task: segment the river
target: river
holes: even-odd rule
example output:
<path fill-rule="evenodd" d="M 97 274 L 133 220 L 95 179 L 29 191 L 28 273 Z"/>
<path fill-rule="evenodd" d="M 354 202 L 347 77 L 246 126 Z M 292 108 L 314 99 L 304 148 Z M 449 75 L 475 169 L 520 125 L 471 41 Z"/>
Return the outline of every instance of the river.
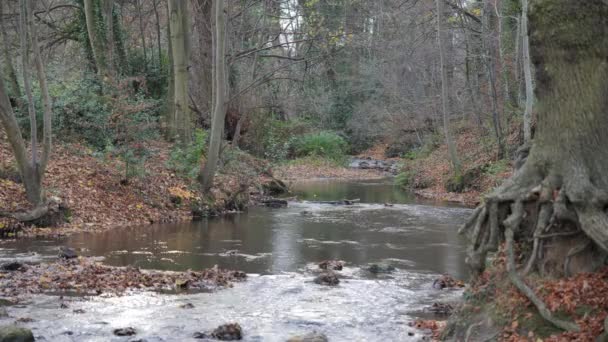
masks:
<path fill-rule="evenodd" d="M 445 272 L 459 278 L 465 278 L 464 245 L 457 233 L 457 227 L 470 215 L 470 210 L 441 203 L 419 202 L 409 194 L 394 187 L 389 180 L 359 181 L 318 180 L 298 183 L 291 186 L 302 202 L 292 202 L 284 209 L 252 208 L 247 212 L 199 222 L 119 229 L 99 234 L 77 234 L 61 240 L 22 239 L 0 242 L 0 262 L 17 259 L 28 262 L 38 262 L 53 259 L 64 244 L 79 249 L 81 254 L 102 257 L 105 263 L 118 266 L 131 265 L 146 269 L 177 270 L 198 269 L 217 266 L 243 270 L 250 275 L 247 281 L 213 293 L 181 294 L 136 293 L 119 297 L 71 297 L 62 299 L 56 296 L 36 295 L 28 305 L 7 308 L 11 318 L 0 319 L 0 323 L 12 323 L 16 317 L 28 317 L 34 321 L 20 324 L 32 329 L 39 341 L 191 341 L 193 332 L 208 330 L 227 322 L 238 322 L 243 328 L 246 341 L 284 341 L 291 336 L 316 331 L 326 334 L 330 341 L 417 341 L 422 337 L 407 325 L 417 317 L 428 316 L 423 309 L 434 302 L 456 300 L 460 291 L 433 290 L 432 281 Z M 327 259 L 345 260 L 346 264 L 340 284 L 334 288 L 313 284 L 318 262 Z M 138 330 L 137 338 L 112 336 L 112 329 L 132 326 Z M 359 198 L 361 202 L 351 206 L 337 206 L 312 202 L 324 200 L 339 200 Z M 367 270 L 370 264 L 391 265 L 396 271 L 386 274 L 374 274 Z M 181 308 L 184 303 L 193 304 L 192 309 Z M 67 301 L 69 309 L 58 308 Z M 81 309 L 85 313 L 75 314 L 74 309 Z"/>

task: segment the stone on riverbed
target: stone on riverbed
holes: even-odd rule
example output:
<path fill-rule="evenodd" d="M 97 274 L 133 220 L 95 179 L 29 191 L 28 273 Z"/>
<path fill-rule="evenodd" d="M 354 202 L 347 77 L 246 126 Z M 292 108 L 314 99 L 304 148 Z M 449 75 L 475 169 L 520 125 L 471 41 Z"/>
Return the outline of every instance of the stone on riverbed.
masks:
<path fill-rule="evenodd" d="M 373 274 L 391 273 L 395 271 L 396 269 L 395 267 L 391 265 L 377 264 L 370 264 L 367 268 L 368 271 Z"/>
<path fill-rule="evenodd" d="M 32 331 L 28 329 L 12 326 L 5 326 L 0 328 L 0 342 L 31 342 L 35 341 Z"/>
<path fill-rule="evenodd" d="M 315 277 L 314 282 L 317 284 L 321 285 L 334 286 L 338 285 L 340 281 L 336 274 L 332 272 L 325 272 Z"/>
<path fill-rule="evenodd" d="M 320 262 L 318 265 L 320 269 L 327 270 L 338 270 L 338 271 L 342 270 L 345 263 L 344 261 L 336 260 L 327 260 Z"/>
<path fill-rule="evenodd" d="M 286 341 L 288 342 L 328 342 L 328 338 L 325 334 L 314 332 L 312 332 L 302 336 L 295 336 Z"/>
<path fill-rule="evenodd" d="M 126 327 L 128 328 L 122 328 L 116 329 L 113 331 L 114 335 L 119 336 L 132 336 L 137 334 L 135 333 L 137 333 L 135 329 L 131 327 Z"/>
<path fill-rule="evenodd" d="M 454 309 L 452 305 L 447 303 L 440 303 L 436 302 L 426 309 L 426 310 L 433 313 L 437 315 L 442 315 L 447 316 L 451 315 Z"/>
<path fill-rule="evenodd" d="M 210 332 L 203 332 L 205 333 L 198 332 L 193 335 L 194 338 L 199 339 L 215 339 L 224 341 L 228 341 L 241 340 L 243 336 L 242 330 L 241 326 L 237 323 L 231 323 L 222 325 Z"/>
<path fill-rule="evenodd" d="M 65 259 L 73 259 L 78 257 L 78 255 L 74 249 L 67 247 L 61 247 L 60 250 L 59 257 Z"/>
<path fill-rule="evenodd" d="M 445 288 L 461 288 L 465 286 L 464 282 L 456 279 L 449 275 L 444 275 L 434 280 L 433 284 L 433 288 L 436 289 L 441 290 Z"/>

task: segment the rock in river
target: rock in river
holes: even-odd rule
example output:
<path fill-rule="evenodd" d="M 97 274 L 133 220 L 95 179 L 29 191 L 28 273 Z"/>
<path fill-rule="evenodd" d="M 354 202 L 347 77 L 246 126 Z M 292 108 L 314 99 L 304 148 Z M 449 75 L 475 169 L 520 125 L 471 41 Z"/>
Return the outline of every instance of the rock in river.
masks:
<path fill-rule="evenodd" d="M 0 328 L 0 342 L 31 342 L 35 341 L 32 331 L 28 329 L 12 326 L 5 326 Z"/>
<path fill-rule="evenodd" d="M 456 279 L 449 275 L 444 275 L 434 280 L 433 284 L 433 288 L 436 289 L 440 290 L 446 288 L 461 288 L 465 286 L 464 282 Z"/>
<path fill-rule="evenodd" d="M 338 270 L 338 271 L 342 270 L 345 263 L 344 261 L 336 260 L 327 260 L 320 262 L 318 265 L 320 269 L 329 270 Z"/>
<path fill-rule="evenodd" d="M 336 274 L 332 272 L 325 272 L 315 277 L 314 281 L 316 284 L 323 285 L 334 286 L 338 285 L 340 281 Z"/>
<path fill-rule="evenodd" d="M 229 324 L 225 324 L 218 327 L 212 331 L 203 333 L 199 332 L 195 333 L 193 337 L 197 339 L 215 339 L 224 341 L 228 341 L 241 340 L 243 336 L 242 330 L 241 326 L 237 323 L 231 323 Z"/>
<path fill-rule="evenodd" d="M 136 335 L 136 333 L 137 333 L 135 329 L 131 327 L 126 327 L 128 328 L 122 328 L 116 329 L 113 331 L 114 335 L 119 336 L 129 336 Z"/>
<path fill-rule="evenodd" d="M 299 336 L 295 336 L 286 341 L 288 342 L 328 342 L 328 339 L 325 334 L 314 332 L 312 332 L 305 335 Z"/>
<path fill-rule="evenodd" d="M 394 272 L 395 271 L 395 267 L 391 265 L 374 264 L 370 264 L 367 268 L 368 271 L 373 274 L 390 273 Z"/>
<path fill-rule="evenodd" d="M 61 247 L 60 250 L 59 257 L 65 259 L 73 259 L 78 257 L 78 255 L 74 249 L 67 247 Z"/>

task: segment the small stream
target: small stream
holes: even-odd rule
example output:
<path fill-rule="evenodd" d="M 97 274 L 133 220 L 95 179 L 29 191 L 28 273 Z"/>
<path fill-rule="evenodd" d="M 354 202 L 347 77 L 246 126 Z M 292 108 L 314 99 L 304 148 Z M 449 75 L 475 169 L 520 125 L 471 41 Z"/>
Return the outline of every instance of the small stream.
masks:
<path fill-rule="evenodd" d="M 136 293 L 121 297 L 60 297 L 41 295 L 32 297 L 30 305 L 7 308 L 11 318 L 0 319 L 0 323 L 11 323 L 15 318 L 28 317 L 34 321 L 20 324 L 32 329 L 39 341 L 194 341 L 192 334 L 229 322 L 238 322 L 243 328 L 246 341 L 284 341 L 292 336 L 313 331 L 325 333 L 331 341 L 417 341 L 422 337 L 407 325 L 417 317 L 428 316 L 423 309 L 434 302 L 456 300 L 460 291 L 440 291 L 432 289 L 432 281 L 440 274 L 446 273 L 465 279 L 464 245 L 457 234 L 457 227 L 470 215 L 470 210 L 438 203 L 423 203 L 395 187 L 387 180 L 353 182 L 332 180 L 320 180 L 293 184 L 294 193 L 306 201 L 290 203 L 287 209 L 252 208 L 246 213 L 192 223 L 119 229 L 99 234 L 80 234 L 61 240 L 22 240 L 0 242 L 0 262 L 17 259 L 28 262 L 37 262 L 55 258 L 60 246 L 67 245 L 79 249 L 83 255 L 103 257 L 105 263 L 118 266 L 132 265 L 147 269 L 177 270 L 198 269 L 217 266 L 243 270 L 251 275 L 247 281 L 217 292 L 179 295 Z M 334 288 L 313 284 L 317 262 L 327 259 L 345 260 L 346 264 L 340 284 Z M 362 202 L 351 206 L 337 206 L 307 202 L 321 200 L 339 200 L 359 198 Z M 372 274 L 366 269 L 370 264 L 391 265 L 397 269 L 389 274 Z M 137 338 L 112 336 L 113 328 L 135 327 L 138 332 Z M 186 310 L 180 306 L 190 302 L 194 307 Z M 69 308 L 60 310 L 61 303 L 67 304 Z M 85 313 L 75 314 L 74 309 L 82 309 Z"/>

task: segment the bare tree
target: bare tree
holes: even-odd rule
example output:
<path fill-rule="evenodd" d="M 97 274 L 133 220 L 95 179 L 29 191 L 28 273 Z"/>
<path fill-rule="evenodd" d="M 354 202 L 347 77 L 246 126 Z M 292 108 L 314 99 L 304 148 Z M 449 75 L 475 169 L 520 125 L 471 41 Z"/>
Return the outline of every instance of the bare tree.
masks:
<path fill-rule="evenodd" d="M 446 68 L 446 58 L 444 48 L 444 32 L 442 27 L 443 17 L 443 0 L 436 0 L 437 22 L 437 39 L 440 58 L 441 80 L 441 86 L 442 92 L 441 96 L 442 104 L 442 112 L 444 133 L 453 169 L 456 176 L 457 177 L 461 175 L 461 168 L 457 153 L 455 144 L 451 136 L 450 129 L 449 114 L 450 108 L 448 74 Z"/>
<path fill-rule="evenodd" d="M 0 216 L 11 216 L 19 220 L 26 221 L 34 220 L 46 214 L 48 210 L 43 189 L 42 181 L 51 151 L 51 109 L 44 68 L 37 39 L 37 32 L 32 20 L 33 9 L 31 0 L 21 0 L 20 23 L 20 33 L 22 48 L 23 69 L 25 89 L 28 96 L 28 107 L 30 114 L 31 140 L 31 152 L 29 157 L 25 142 L 5 89 L 4 82 L 0 80 L 0 121 L 7 134 L 9 142 L 14 154 L 23 182 L 28 200 L 34 207 L 33 211 L 23 214 L 0 213 Z M 29 61 L 28 36 L 34 56 L 38 78 L 42 93 L 44 110 L 43 115 L 43 145 L 41 158 L 38 159 L 37 123 L 35 109 L 31 92 L 31 83 L 29 71 L 31 69 Z"/>

